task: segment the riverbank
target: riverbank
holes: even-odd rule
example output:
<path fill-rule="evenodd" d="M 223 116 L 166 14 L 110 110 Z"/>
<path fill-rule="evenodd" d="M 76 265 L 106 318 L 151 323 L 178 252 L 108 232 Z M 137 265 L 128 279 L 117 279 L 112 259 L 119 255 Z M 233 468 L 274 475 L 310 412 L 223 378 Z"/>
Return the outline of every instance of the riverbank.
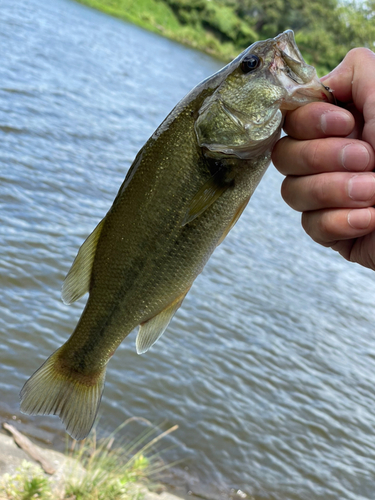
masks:
<path fill-rule="evenodd" d="M 0 500 L 17 500 L 17 496 L 7 496 L 2 493 L 2 486 L 17 475 L 27 477 L 28 472 L 31 477 L 37 478 L 36 484 L 44 484 L 50 493 L 44 498 L 51 498 L 54 500 L 62 500 L 66 498 L 73 500 L 77 497 L 73 495 L 66 496 L 66 485 L 72 481 L 72 477 L 79 479 L 83 477 L 87 472 L 80 462 L 76 459 L 72 457 L 51 449 L 42 448 L 34 443 L 31 444 L 32 450 L 32 456 L 27 452 L 16 444 L 12 436 L 8 435 L 2 430 L 0 433 Z M 166 491 L 163 487 L 159 485 L 157 492 L 150 491 L 143 483 L 132 483 L 129 495 L 129 499 L 142 497 L 142 500 L 181 500 L 181 498 Z M 38 454 L 44 466 L 42 466 L 39 460 L 35 459 Z M 34 498 L 41 498 L 39 495 Z M 19 483 L 20 479 L 15 480 Z M 49 470 L 48 474 L 45 469 Z"/>
<path fill-rule="evenodd" d="M 327 73 L 340 63 L 347 52 L 353 47 L 364 46 L 374 50 L 375 24 L 368 21 L 374 18 L 373 7 L 365 1 L 358 3 L 354 0 L 332 0 L 328 3 L 321 0 L 313 0 L 307 4 L 302 2 L 291 9 L 287 0 L 282 0 L 276 5 L 264 5 L 260 8 L 254 0 L 234 3 L 229 0 L 214 1 L 196 0 L 190 3 L 183 0 L 139 0 L 135 2 L 131 0 L 75 0 L 80 3 L 129 22 L 190 47 L 197 49 L 227 63 L 255 41 L 270 38 L 287 29 L 294 29 L 298 46 L 307 62 L 315 66 L 319 75 Z"/>
<path fill-rule="evenodd" d="M 69 450 L 65 453 L 46 447 L 37 445 L 34 439 L 29 439 L 12 425 L 5 422 L 0 427 L 0 500 L 29 500 L 33 498 L 44 500 L 256 500 L 255 497 L 240 490 L 209 490 L 192 478 L 184 484 L 170 469 L 171 465 L 162 461 L 159 452 L 152 447 L 167 434 L 176 430 L 177 426 L 173 426 L 144 444 L 139 452 L 134 452 L 134 442 L 131 446 L 132 454 L 121 449 L 121 440 L 115 439 L 115 433 L 103 440 L 97 441 L 94 433 L 81 443 L 72 441 Z M 135 440 L 138 444 L 143 442 L 143 437 Z M 120 483 L 121 491 L 117 491 Z"/>
<path fill-rule="evenodd" d="M 194 27 L 189 24 L 181 24 L 170 6 L 163 2 L 156 0 L 139 0 L 135 2 L 131 0 L 114 0 L 109 3 L 99 0 L 75 0 L 82 4 L 136 25 L 150 31 L 187 46 L 201 51 L 224 62 L 228 62 L 236 56 L 240 50 L 235 44 L 228 40 L 223 40 L 214 29 L 210 30 L 205 30 L 198 22 Z M 221 8 L 217 15 L 219 21 L 215 24 L 220 24 L 220 18 L 225 18 L 225 22 L 231 24 L 239 23 L 239 21 L 228 8 Z M 251 43 L 256 40 L 256 34 L 249 28 L 247 28 L 245 23 L 240 22 L 242 30 Z"/>

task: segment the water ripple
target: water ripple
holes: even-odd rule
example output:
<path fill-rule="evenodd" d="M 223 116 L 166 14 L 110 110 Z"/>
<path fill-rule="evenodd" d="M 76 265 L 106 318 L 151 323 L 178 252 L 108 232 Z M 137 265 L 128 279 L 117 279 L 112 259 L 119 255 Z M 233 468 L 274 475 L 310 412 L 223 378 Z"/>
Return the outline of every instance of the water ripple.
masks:
<path fill-rule="evenodd" d="M 168 441 L 178 446 L 170 452 L 170 459 L 185 457 L 189 473 L 177 471 L 189 484 L 206 483 L 212 496 L 221 488 L 239 488 L 266 500 L 372 499 L 375 478 L 374 413 L 374 384 L 375 356 L 373 327 L 375 315 L 373 274 L 310 242 L 300 226 L 299 216 L 288 209 L 279 196 L 281 177 L 273 168 L 266 175 L 240 221 L 199 276 L 163 338 L 142 358 L 135 354 L 133 332 L 110 362 L 101 411 L 100 428 L 111 430 L 128 417 L 137 414 L 157 423 L 179 424 L 180 430 Z M 0 323 L 0 375 L 1 415 L 17 414 L 23 427 L 36 436 L 58 444 L 63 433 L 61 423 L 52 417 L 27 418 L 19 414 L 18 393 L 24 381 L 72 332 L 85 300 L 68 307 L 60 301 L 61 284 L 80 245 L 108 209 L 136 153 L 173 106 L 194 85 L 219 68 L 219 64 L 204 55 L 66 0 L 2 2 L 0 117 L 0 274 L 1 278 Z"/>

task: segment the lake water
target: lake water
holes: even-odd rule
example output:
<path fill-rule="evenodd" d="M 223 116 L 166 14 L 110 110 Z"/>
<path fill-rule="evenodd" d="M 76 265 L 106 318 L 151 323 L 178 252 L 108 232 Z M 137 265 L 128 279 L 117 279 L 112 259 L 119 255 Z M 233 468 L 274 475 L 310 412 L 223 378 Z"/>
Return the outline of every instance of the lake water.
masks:
<path fill-rule="evenodd" d="M 174 470 L 174 479 L 184 491 L 211 497 L 224 497 L 237 488 L 258 499 L 293 500 L 375 499 L 375 392 L 374 273 L 346 262 L 338 255 L 311 242 L 300 227 L 298 215 L 285 206 L 279 194 L 282 177 L 271 166 L 237 226 L 218 249 L 196 281 L 165 335 L 146 355 L 136 356 L 133 332 L 109 363 L 106 386 L 101 406 L 100 432 L 110 432 L 128 417 L 138 415 L 164 427 L 178 423 L 180 429 L 165 442 L 176 446 L 165 454 L 167 460 L 185 459 Z M 221 67 L 220 63 L 204 55 L 66 0 L 0 0 L 0 418 L 17 420 L 18 429 L 61 448 L 64 431 L 57 417 L 28 417 L 19 413 L 18 392 L 27 378 L 73 331 L 85 301 L 67 307 L 60 300 L 60 287 L 82 241 L 106 213 L 137 151 L 180 98 L 201 80 Z"/>

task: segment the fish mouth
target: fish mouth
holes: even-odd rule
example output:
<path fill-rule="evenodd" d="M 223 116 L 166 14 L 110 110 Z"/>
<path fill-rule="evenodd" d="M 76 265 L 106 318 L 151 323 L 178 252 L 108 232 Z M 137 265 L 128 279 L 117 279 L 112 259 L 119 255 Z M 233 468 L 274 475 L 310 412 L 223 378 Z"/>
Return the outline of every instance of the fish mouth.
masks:
<path fill-rule="evenodd" d="M 296 44 L 292 30 L 288 30 L 274 38 L 274 44 L 275 56 L 270 68 L 271 71 L 285 89 L 287 93 L 280 106 L 280 110 L 291 110 L 309 102 L 320 101 L 334 103 L 335 99 L 331 90 L 320 82 L 314 67 L 307 64 L 304 60 Z"/>

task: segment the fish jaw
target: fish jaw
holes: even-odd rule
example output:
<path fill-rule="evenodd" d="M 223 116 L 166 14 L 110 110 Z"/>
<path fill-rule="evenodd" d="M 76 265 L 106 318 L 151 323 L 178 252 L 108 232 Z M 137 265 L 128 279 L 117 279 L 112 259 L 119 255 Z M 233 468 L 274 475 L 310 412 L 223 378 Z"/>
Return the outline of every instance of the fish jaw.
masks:
<path fill-rule="evenodd" d="M 334 103 L 335 99 L 331 90 L 322 84 L 317 75 L 315 68 L 307 64 L 304 60 L 296 44 L 292 30 L 289 30 L 275 37 L 275 56 L 270 68 L 270 72 L 279 83 L 285 90 L 285 96 L 281 99 L 280 108 L 282 111 L 293 110 L 308 103 L 318 101 L 330 103 Z"/>
<path fill-rule="evenodd" d="M 315 101 L 334 102 L 333 93 L 320 82 L 314 67 L 305 62 L 295 42 L 293 32 L 289 30 L 272 39 L 256 42 L 247 49 L 221 72 L 222 80 L 216 89 L 204 102 L 199 111 L 195 126 L 198 145 L 205 148 L 212 157 L 220 154 L 235 156 L 241 159 L 249 159 L 269 152 L 278 138 L 286 112 Z M 259 62 L 254 71 L 244 69 L 243 62 L 252 58 Z"/>

